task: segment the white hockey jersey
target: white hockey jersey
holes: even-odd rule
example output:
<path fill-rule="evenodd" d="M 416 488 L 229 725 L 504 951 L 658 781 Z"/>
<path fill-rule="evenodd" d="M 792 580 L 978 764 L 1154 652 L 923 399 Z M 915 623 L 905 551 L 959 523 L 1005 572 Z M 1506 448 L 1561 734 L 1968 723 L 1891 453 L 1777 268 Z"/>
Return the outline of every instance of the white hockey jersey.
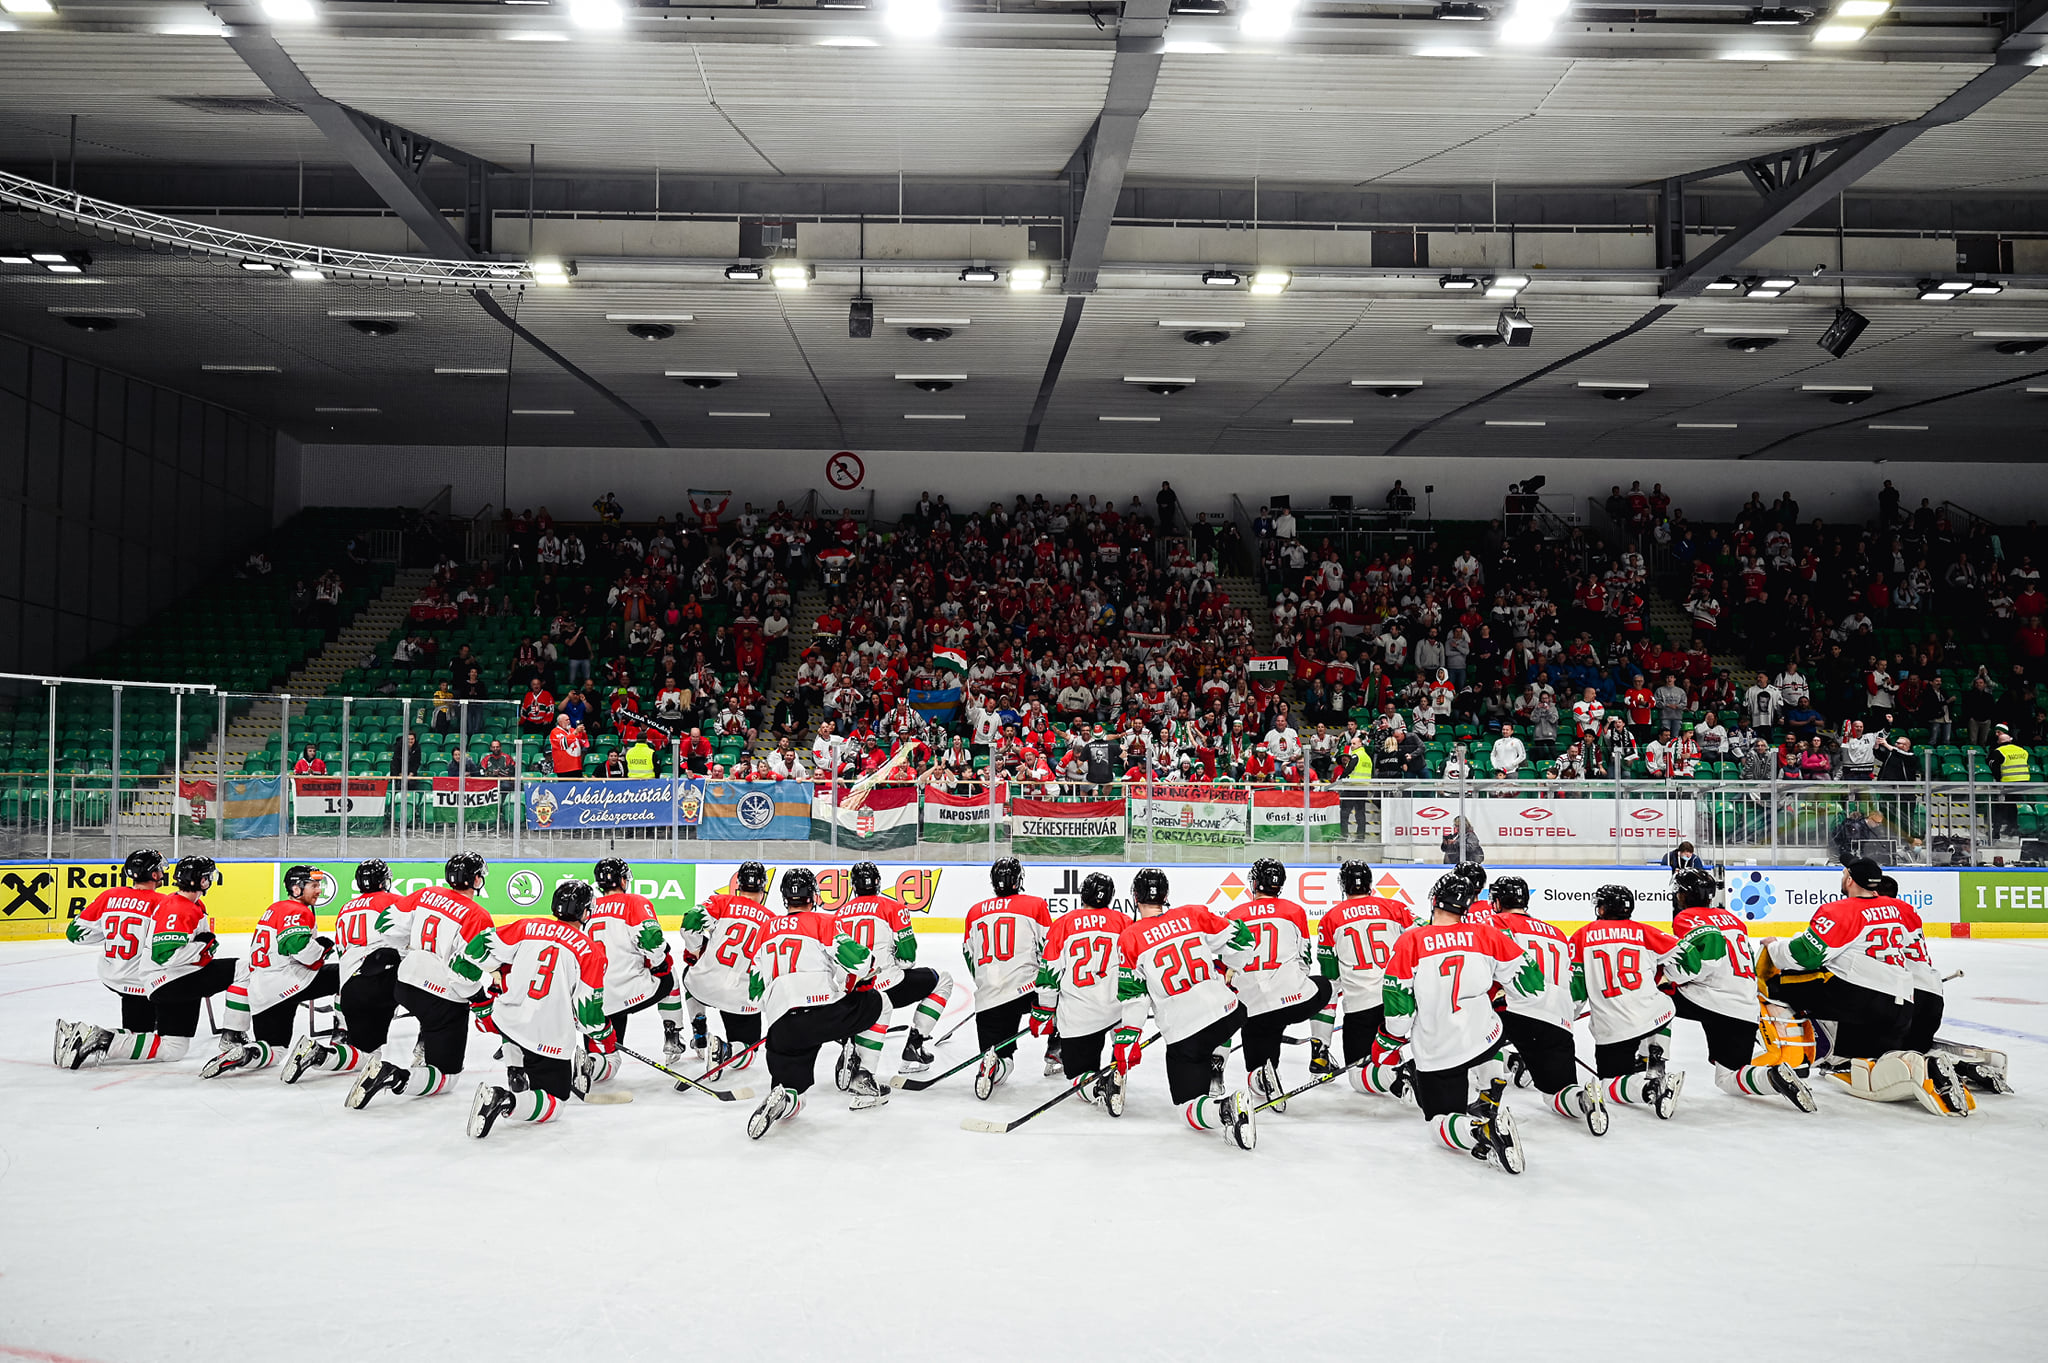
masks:
<path fill-rule="evenodd" d="M 1238 994 L 1224 978 L 1218 962 L 1235 963 L 1251 945 L 1251 931 L 1246 925 L 1221 918 L 1200 905 L 1189 905 L 1131 923 L 1120 937 L 1119 995 L 1126 1003 L 1148 996 L 1164 1041 L 1169 1045 L 1195 1033 L 1227 1015 L 1239 1006 Z"/>
<path fill-rule="evenodd" d="M 1570 939 L 1554 925 L 1521 913 L 1492 911 L 1482 916 L 1467 913 L 1466 922 L 1486 921 L 1504 934 L 1541 968 L 1543 985 L 1533 996 L 1513 990 L 1504 991 L 1504 1005 L 1510 1011 L 1570 1030 L 1580 1011 L 1582 1002 L 1573 996 L 1574 958 Z"/>
<path fill-rule="evenodd" d="M 272 903 L 259 920 L 238 970 L 237 987 L 245 991 L 249 1014 L 259 1014 L 300 994 L 312 983 L 331 950 L 315 938 L 315 909 L 291 898 Z"/>
<path fill-rule="evenodd" d="M 1670 934 L 1630 918 L 1590 921 L 1570 938 L 1576 964 L 1581 965 L 1595 1044 L 1622 1042 L 1646 1036 L 1667 1024 L 1676 1013 L 1671 998 L 1658 988 L 1658 968 L 1683 945 Z"/>
<path fill-rule="evenodd" d="M 480 975 L 492 953 L 493 926 L 491 916 L 466 893 L 440 886 L 427 886 L 406 897 L 393 913 L 394 927 L 404 933 L 406 948 L 399 972 L 399 981 L 446 999 L 467 1001 L 483 987 Z M 468 961 L 462 972 L 450 969 L 456 961 Z"/>
<path fill-rule="evenodd" d="M 1471 1062 L 1500 1041 L 1504 1028 L 1488 997 L 1495 983 L 1508 987 L 1528 962 L 1514 941 L 1496 928 L 1484 923 L 1425 925 L 1412 928 L 1398 939 L 1386 969 L 1384 1033 L 1404 1044 L 1417 1071 L 1432 1072 Z"/>
<path fill-rule="evenodd" d="M 685 914 L 682 926 L 687 958 L 692 961 L 686 976 L 688 992 L 697 999 L 723 1012 L 746 1016 L 761 1010 L 749 993 L 749 973 L 760 942 L 777 915 L 758 902 L 736 894 L 719 893 Z"/>
<path fill-rule="evenodd" d="M 608 1028 L 604 990 L 605 951 L 581 926 L 551 918 L 520 919 L 495 932 L 485 969 L 507 966 L 504 991 L 493 1000 L 492 1019 L 500 1032 L 525 1050 L 548 1058 L 573 1060 L 584 1052 L 583 1038 L 601 1036 Z"/>
<path fill-rule="evenodd" d="M 775 917 L 762 934 L 752 965 L 752 974 L 760 989 L 757 999 L 765 1031 L 792 1009 L 828 1005 L 843 998 L 852 984 L 871 978 L 877 957 L 839 929 L 837 919 L 830 913 L 811 910 Z"/>
<path fill-rule="evenodd" d="M 1250 1015 L 1255 1016 L 1300 1003 L 1309 996 L 1314 949 L 1305 910 L 1295 902 L 1273 897 L 1255 897 L 1235 907 L 1227 918 L 1244 923 L 1252 936 L 1251 948 L 1233 966 L 1235 974 L 1231 982 Z"/>
<path fill-rule="evenodd" d="M 658 988 L 654 971 L 669 960 L 669 947 L 650 899 L 627 891 L 597 896 L 585 928 L 604 950 L 606 963 L 604 987 L 607 1010 L 615 1013 L 631 1009 L 652 997 Z"/>
<path fill-rule="evenodd" d="M 1345 1015 L 1382 1008 L 1385 969 L 1399 936 L 1416 922 L 1412 911 L 1393 900 L 1368 895 L 1343 899 L 1322 916 L 1318 929 L 1318 948 L 1325 975 L 1335 979 L 1342 994 L 1342 1007 Z"/>
<path fill-rule="evenodd" d="M 1682 909 L 1673 920 L 1674 933 L 1683 939 L 1701 928 L 1719 932 L 1727 943 L 1726 959 L 1704 961 L 1696 973 L 1687 974 L 1674 963 L 1666 967 L 1666 975 L 1678 985 L 1679 993 L 1700 1008 L 1735 1019 L 1754 1021 L 1761 1016 L 1753 952 L 1743 919 L 1723 909 L 1708 907 Z"/>
<path fill-rule="evenodd" d="M 972 976 L 978 1011 L 1014 1000 L 1035 988 L 1044 946 L 1053 924 L 1047 901 L 1037 896 L 1021 894 L 984 899 L 972 906 L 964 922 L 963 953 Z"/>
<path fill-rule="evenodd" d="M 1038 978 L 1038 1006 L 1055 1008 L 1055 1028 L 1060 1036 L 1081 1036 L 1107 1029 L 1122 1020 L 1125 1009 L 1120 999 L 1120 947 L 1122 935 L 1133 920 L 1117 909 L 1081 908 L 1067 913 L 1056 921 L 1045 944 L 1044 959 Z"/>
<path fill-rule="evenodd" d="M 147 991 L 145 976 L 151 963 L 149 948 L 157 909 L 166 896 L 144 888 L 123 886 L 105 890 L 66 927 L 66 936 L 71 942 L 102 947 L 97 967 L 101 983 L 117 993 L 142 997 Z"/>
<path fill-rule="evenodd" d="M 384 948 L 401 953 L 407 945 L 404 931 L 396 916 L 404 897 L 387 890 L 360 895 L 348 901 L 337 911 L 334 940 L 343 953 L 339 965 L 340 984 L 346 985 L 373 952 Z"/>
<path fill-rule="evenodd" d="M 1826 902 L 1814 914 L 1807 929 L 1794 937 L 1768 939 L 1767 948 L 1779 969 L 1787 972 L 1826 971 L 1843 980 L 1909 1003 L 1916 984 L 1907 963 L 1908 915 L 1914 911 L 1895 900 L 1879 897 L 1853 897 Z"/>

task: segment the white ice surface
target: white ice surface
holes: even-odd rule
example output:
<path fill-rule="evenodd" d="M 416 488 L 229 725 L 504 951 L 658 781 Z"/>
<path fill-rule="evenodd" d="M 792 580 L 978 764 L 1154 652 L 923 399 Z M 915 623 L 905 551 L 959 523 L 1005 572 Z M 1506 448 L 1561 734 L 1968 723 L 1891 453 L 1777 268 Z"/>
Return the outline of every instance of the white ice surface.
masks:
<path fill-rule="evenodd" d="M 2007 1050 L 2020 1094 L 1985 1098 L 1967 1122 L 1825 1094 L 1819 1116 L 1717 1092 L 1696 1030 L 1682 1024 L 1676 1052 L 1690 1079 L 1675 1121 L 1619 1110 L 1604 1141 L 1519 1097 L 1530 1171 L 1517 1180 L 1437 1148 L 1412 1109 L 1329 1085 L 1261 1123 L 1252 1155 L 1180 1126 L 1156 1058 L 1143 1064 L 1121 1123 L 1072 1101 L 1010 1136 L 964 1133 L 963 1116 L 1012 1117 L 1056 1092 L 1031 1041 L 1023 1075 L 981 1105 L 965 1075 L 871 1113 L 848 1113 L 823 1061 L 809 1108 L 758 1145 L 744 1138 L 746 1106 L 675 1094 L 661 1076 L 628 1063 L 631 1106 L 581 1107 L 543 1128 L 508 1125 L 480 1144 L 461 1130 L 474 1083 L 499 1071 L 473 1037 L 469 1072 L 448 1095 L 343 1110 L 343 1076 L 279 1085 L 275 1071 L 199 1082 L 206 1038 L 181 1065 L 57 1071 L 48 1063 L 53 1018 L 115 1020 L 88 952 L 60 944 L 0 944 L 0 1361 L 500 1359 L 1146 1360 L 1475 1356 L 1523 1360 L 2040 1358 L 2048 1312 L 2042 1134 L 2048 1111 L 2048 941 L 1935 942 L 1951 983 L 1949 1034 Z M 641 1014 L 630 1040 L 658 1052 L 658 1025 Z M 941 1068 L 969 1054 L 969 1028 L 940 1053 Z M 1287 1049 L 1289 1081 L 1305 1079 L 1306 1047 Z M 953 944 L 927 939 L 926 956 L 951 959 Z"/>

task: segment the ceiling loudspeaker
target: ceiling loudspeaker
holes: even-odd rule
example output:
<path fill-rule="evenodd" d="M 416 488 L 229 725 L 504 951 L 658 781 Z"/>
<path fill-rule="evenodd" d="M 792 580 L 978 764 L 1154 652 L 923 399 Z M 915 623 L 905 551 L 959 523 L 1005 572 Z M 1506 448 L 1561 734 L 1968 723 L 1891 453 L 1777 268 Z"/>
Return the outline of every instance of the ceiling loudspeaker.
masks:
<path fill-rule="evenodd" d="M 910 338 L 923 343 L 936 343 L 950 338 L 954 333 L 950 327 L 921 325 L 908 328 L 907 334 Z"/>
<path fill-rule="evenodd" d="M 627 330 L 629 334 L 644 341 L 654 342 L 672 338 L 675 334 L 675 327 L 666 324 L 641 322 L 628 325 Z"/>
<path fill-rule="evenodd" d="M 920 390 L 929 393 L 938 393 L 950 390 L 953 386 L 952 381 L 940 379 L 921 379 L 914 381 L 914 386 Z"/>
<path fill-rule="evenodd" d="M 399 328 L 389 320 L 374 318 L 353 318 L 348 321 L 349 326 L 365 336 L 374 337 L 384 337 L 395 333 Z"/>
<path fill-rule="evenodd" d="M 1860 404 L 1875 395 L 1867 391 L 1852 391 L 1850 392 L 1836 392 L 1828 394 L 1828 400 L 1835 405 L 1851 406 Z"/>
<path fill-rule="evenodd" d="M 1168 396 L 1179 393 L 1186 388 L 1185 384 L 1167 381 L 1162 381 L 1146 384 L 1147 391 L 1155 395 Z"/>
<path fill-rule="evenodd" d="M 66 324 L 72 327 L 89 332 L 105 332 L 114 330 L 117 326 L 116 319 L 106 316 L 84 315 L 67 315 L 63 319 Z"/>
<path fill-rule="evenodd" d="M 1229 330 L 1197 328 L 1184 332 L 1182 338 L 1185 342 L 1200 347 L 1212 347 L 1220 345 L 1228 341 L 1232 334 Z"/>
<path fill-rule="evenodd" d="M 682 380 L 686 385 L 695 389 L 706 390 L 718 388 L 722 385 L 723 380 L 714 377 L 704 376 L 692 376 Z"/>
<path fill-rule="evenodd" d="M 2015 356 L 2028 356 L 2048 347 L 2048 338 L 2028 338 L 2001 341 L 1993 348 L 2000 354 Z M 72 321 L 77 325 L 77 319 L 67 319 Z"/>
<path fill-rule="evenodd" d="M 1778 338 L 1769 336 L 1739 336 L 1728 339 L 1725 343 L 1726 348 L 1748 354 L 1758 353 L 1775 345 Z"/>
<path fill-rule="evenodd" d="M 1523 310 L 1517 307 L 1502 308 L 1497 321 L 1497 333 L 1500 339 L 1511 347 L 1527 347 L 1532 343 L 1534 327 Z"/>
<path fill-rule="evenodd" d="M 1457 344 L 1464 348 L 1475 350 L 1490 348 L 1504 343 L 1504 338 L 1497 333 L 1468 333 L 1457 336 Z"/>
<path fill-rule="evenodd" d="M 874 332 L 874 301 L 866 298 L 857 298 L 851 302 L 848 323 L 848 334 L 851 339 L 871 339 Z"/>
<path fill-rule="evenodd" d="M 1817 341 L 1818 346 L 1837 358 L 1842 358 L 1869 325 L 1868 319 L 1850 308 L 1843 307 L 1838 309 L 1833 322 Z"/>

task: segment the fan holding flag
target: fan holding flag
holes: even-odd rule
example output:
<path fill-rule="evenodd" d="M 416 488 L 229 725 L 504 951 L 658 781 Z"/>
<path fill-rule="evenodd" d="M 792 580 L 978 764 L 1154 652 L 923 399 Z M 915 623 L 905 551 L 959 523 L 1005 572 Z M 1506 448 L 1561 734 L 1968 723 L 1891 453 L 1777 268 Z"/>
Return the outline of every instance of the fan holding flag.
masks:
<path fill-rule="evenodd" d="M 956 648 L 945 647 L 933 650 L 931 657 L 934 668 L 939 672 L 948 676 L 952 685 L 960 685 L 966 676 L 970 663 L 964 652 Z"/>

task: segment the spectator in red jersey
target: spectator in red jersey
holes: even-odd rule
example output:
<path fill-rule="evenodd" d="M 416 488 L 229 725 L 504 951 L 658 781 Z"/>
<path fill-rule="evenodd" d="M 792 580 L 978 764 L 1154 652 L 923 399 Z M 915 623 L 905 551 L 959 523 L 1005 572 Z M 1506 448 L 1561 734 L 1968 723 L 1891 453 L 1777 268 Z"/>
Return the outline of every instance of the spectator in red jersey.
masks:
<path fill-rule="evenodd" d="M 305 746 L 301 755 L 294 764 L 294 774 L 299 775 L 325 775 L 327 771 L 326 765 L 318 753 L 316 746 L 310 743 Z"/>

